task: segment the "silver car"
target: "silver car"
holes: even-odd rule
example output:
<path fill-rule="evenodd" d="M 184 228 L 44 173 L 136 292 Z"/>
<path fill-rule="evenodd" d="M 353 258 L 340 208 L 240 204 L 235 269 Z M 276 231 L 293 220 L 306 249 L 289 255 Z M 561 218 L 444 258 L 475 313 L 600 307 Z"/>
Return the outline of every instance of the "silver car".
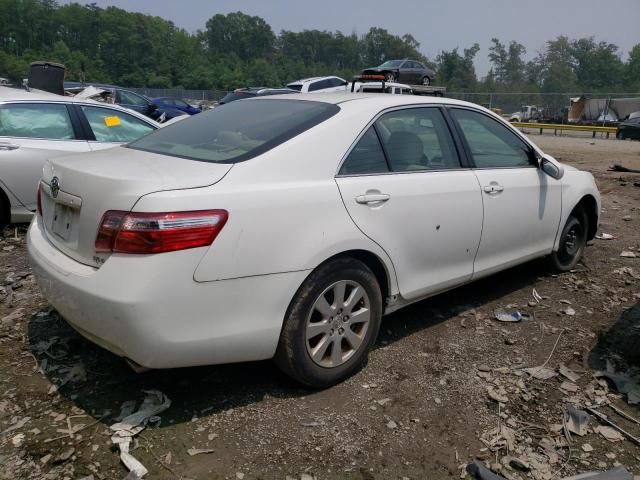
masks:
<path fill-rule="evenodd" d="M 104 149 L 137 139 L 159 128 L 159 124 L 136 112 L 117 106 L 89 100 L 82 100 L 41 92 L 32 92 L 4 87 L 0 87 L 0 227 L 10 223 L 29 222 L 36 209 L 36 189 L 46 160 L 58 156 Z"/>

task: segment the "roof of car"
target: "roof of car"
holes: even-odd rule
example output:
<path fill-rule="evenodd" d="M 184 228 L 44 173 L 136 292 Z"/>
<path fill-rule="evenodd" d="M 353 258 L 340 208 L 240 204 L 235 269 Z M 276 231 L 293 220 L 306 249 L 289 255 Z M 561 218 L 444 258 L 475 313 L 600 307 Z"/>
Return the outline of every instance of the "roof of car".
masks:
<path fill-rule="evenodd" d="M 302 84 L 307 83 L 319 80 L 321 79 L 338 78 L 338 77 L 332 75 L 330 76 L 311 77 L 303 79 L 302 79 L 292 82 L 291 82 L 287 85 Z"/>

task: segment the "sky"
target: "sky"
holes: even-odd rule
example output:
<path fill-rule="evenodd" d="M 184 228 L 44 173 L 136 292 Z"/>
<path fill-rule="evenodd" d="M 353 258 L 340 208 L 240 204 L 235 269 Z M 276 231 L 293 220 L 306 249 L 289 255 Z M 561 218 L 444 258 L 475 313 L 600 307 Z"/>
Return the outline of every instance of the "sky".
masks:
<path fill-rule="evenodd" d="M 487 57 L 491 38 L 496 37 L 505 44 L 514 39 L 527 48 L 526 59 L 532 59 L 543 49 L 546 41 L 564 35 L 573 38 L 593 36 L 599 41 L 605 41 L 619 45 L 623 61 L 627 61 L 630 48 L 640 42 L 640 0 L 437 0 L 203 0 L 92 0 L 79 3 L 96 3 L 99 7 L 115 6 L 128 10 L 160 16 L 191 32 L 205 28 L 206 21 L 215 14 L 239 11 L 264 18 L 276 33 L 285 30 L 298 31 L 312 29 L 364 34 L 373 26 L 387 29 L 391 33 L 398 35 L 409 33 L 421 43 L 420 51 L 433 61 L 440 51 L 459 47 L 460 51 L 476 42 L 480 44 L 481 49 L 476 58 L 476 69 L 479 76 L 485 75 L 491 66 Z"/>

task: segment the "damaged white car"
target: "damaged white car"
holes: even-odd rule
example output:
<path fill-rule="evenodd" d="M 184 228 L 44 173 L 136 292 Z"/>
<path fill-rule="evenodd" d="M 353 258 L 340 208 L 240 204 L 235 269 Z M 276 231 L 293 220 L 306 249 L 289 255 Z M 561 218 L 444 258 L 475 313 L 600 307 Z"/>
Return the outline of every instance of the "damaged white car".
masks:
<path fill-rule="evenodd" d="M 330 94 L 319 96 L 282 96 L 233 102 L 159 130 L 123 147 L 47 163 L 39 190 L 39 213 L 29 229 L 28 246 L 31 262 L 45 297 L 76 330 L 97 344 L 145 368 L 169 368 L 273 358 L 284 371 L 307 386 L 324 387 L 346 379 L 363 365 L 379 331 L 382 315 L 422 299 L 538 257 L 548 256 L 554 269 L 565 272 L 576 265 L 597 228 L 601 199 L 591 174 L 558 163 L 497 115 L 476 105 L 454 100 L 406 95 Z"/>

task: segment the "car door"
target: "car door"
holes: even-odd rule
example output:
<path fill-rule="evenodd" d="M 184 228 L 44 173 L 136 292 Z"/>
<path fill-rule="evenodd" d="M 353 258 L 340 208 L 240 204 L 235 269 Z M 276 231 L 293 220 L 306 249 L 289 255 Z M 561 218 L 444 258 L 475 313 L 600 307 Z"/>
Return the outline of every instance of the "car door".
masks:
<path fill-rule="evenodd" d="M 336 180 L 345 205 L 351 217 L 362 232 L 382 247 L 393 261 L 401 293 L 404 299 L 414 299 L 452 287 L 470 280 L 473 269 L 473 260 L 479 245 L 482 225 L 482 199 L 477 179 L 471 169 L 463 167 L 444 115 L 438 107 L 412 107 L 392 110 L 382 114 L 360 136 L 340 168 Z"/>
<path fill-rule="evenodd" d="M 88 142 L 82 138 L 79 127 L 72 122 L 72 114 L 64 103 L 28 103 L 12 103 L 0 105 L 0 179 L 6 188 L 28 209 L 35 210 L 37 184 L 42 175 L 42 169 L 47 159 L 78 152 L 85 152 L 89 150 Z"/>
<path fill-rule="evenodd" d="M 115 109 L 101 106 L 77 105 L 80 118 L 88 132 L 87 136 L 89 145 L 92 150 L 99 150 L 112 147 L 135 140 L 155 130 L 154 126 L 134 116 Z"/>
<path fill-rule="evenodd" d="M 551 252 L 558 229 L 561 215 L 561 182 L 548 176 L 538 167 L 533 148 L 509 127 L 486 113 L 471 109 L 451 108 L 450 112 L 462 131 L 468 152 L 474 163 L 474 171 L 481 186 L 484 209 L 483 233 L 474 268 L 474 277 L 482 276 Z"/>

